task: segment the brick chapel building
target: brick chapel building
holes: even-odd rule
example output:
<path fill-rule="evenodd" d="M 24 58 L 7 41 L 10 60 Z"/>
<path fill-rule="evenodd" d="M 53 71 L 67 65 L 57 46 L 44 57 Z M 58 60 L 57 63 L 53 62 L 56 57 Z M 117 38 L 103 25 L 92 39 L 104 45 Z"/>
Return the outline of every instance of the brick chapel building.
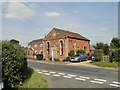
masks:
<path fill-rule="evenodd" d="M 31 58 L 33 58 L 33 54 L 35 59 L 36 57 L 36 55 L 39 54 L 43 54 L 43 39 L 36 39 L 38 40 L 34 40 L 28 43 L 28 47 L 27 56 Z M 34 54 L 35 54 L 35 55 L 34 56 Z"/>
<path fill-rule="evenodd" d="M 45 37 L 43 40 L 43 53 L 44 59 L 49 60 L 50 60 L 51 57 L 53 61 L 55 59 L 53 58 L 58 58 L 62 61 L 63 60 L 70 55 L 70 51 L 73 50 L 76 52 L 81 49 L 86 51 L 87 54 L 90 50 L 90 40 L 84 37 L 79 34 L 65 30 L 60 29 L 56 28 L 53 28 Z"/>

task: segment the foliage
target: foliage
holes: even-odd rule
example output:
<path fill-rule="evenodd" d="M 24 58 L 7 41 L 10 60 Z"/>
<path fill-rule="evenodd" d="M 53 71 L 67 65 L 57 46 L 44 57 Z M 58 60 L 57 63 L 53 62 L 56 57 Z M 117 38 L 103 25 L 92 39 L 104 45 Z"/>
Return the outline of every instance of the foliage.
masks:
<path fill-rule="evenodd" d="M 109 55 L 109 48 L 108 44 L 105 44 L 103 48 L 104 55 Z"/>
<path fill-rule="evenodd" d="M 120 50 L 115 50 L 111 52 L 110 58 L 110 62 L 120 62 Z"/>
<path fill-rule="evenodd" d="M 112 48 L 118 48 L 116 49 L 120 48 L 120 38 L 113 37 L 115 38 L 112 38 L 110 45 Z"/>
<path fill-rule="evenodd" d="M 54 58 L 54 61 L 60 61 L 59 58 Z"/>
<path fill-rule="evenodd" d="M 11 39 L 10 42 L 14 44 L 19 44 L 19 41 L 14 39 Z"/>
<path fill-rule="evenodd" d="M 95 58 L 95 61 L 101 61 L 103 57 L 103 50 L 95 50 L 94 54 Z"/>
<path fill-rule="evenodd" d="M 86 51 L 81 49 L 77 51 L 77 54 L 84 53 L 86 53 L 84 52 Z"/>
<path fill-rule="evenodd" d="M 74 56 L 75 55 L 75 51 L 73 50 L 70 51 L 70 56 Z"/>
<path fill-rule="evenodd" d="M 26 80 L 25 81 L 20 87 L 19 85 L 19 90 L 22 88 L 48 88 L 48 86 L 47 82 L 43 77 L 42 75 L 34 71 L 33 69 L 29 68 L 29 70 L 28 71 L 33 73 L 30 73 L 30 78 L 29 78 Z"/>
<path fill-rule="evenodd" d="M 36 57 L 37 60 L 42 60 L 43 58 L 43 54 L 37 54 Z"/>
<path fill-rule="evenodd" d="M 113 62 L 115 63 L 109 62 L 91 62 L 91 64 L 103 67 L 104 67 L 117 68 L 119 67 L 118 62 Z"/>
<path fill-rule="evenodd" d="M 66 57 L 66 59 L 62 61 L 70 61 L 70 57 Z"/>
<path fill-rule="evenodd" d="M 19 44 L 15 44 L 10 42 L 11 41 L 2 41 L 2 59 L 1 57 L 2 61 L 2 77 L 5 78 L 6 78 L 6 82 L 8 83 L 8 87 L 17 87 L 20 83 L 21 81 L 22 83 L 27 76 L 26 75 L 27 63 L 27 59 L 24 53 L 24 51 Z"/>
<path fill-rule="evenodd" d="M 104 43 L 100 42 L 98 43 L 93 47 L 96 49 L 103 49 L 104 45 Z"/>

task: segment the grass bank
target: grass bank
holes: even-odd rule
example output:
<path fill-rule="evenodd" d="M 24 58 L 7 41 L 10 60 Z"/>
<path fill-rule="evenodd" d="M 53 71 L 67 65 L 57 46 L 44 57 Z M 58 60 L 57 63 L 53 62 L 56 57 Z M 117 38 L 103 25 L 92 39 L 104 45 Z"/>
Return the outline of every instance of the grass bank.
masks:
<path fill-rule="evenodd" d="M 102 67 L 117 68 L 120 67 L 120 63 L 118 66 L 118 62 L 90 62 L 90 64 Z"/>
<path fill-rule="evenodd" d="M 35 71 L 33 71 L 32 75 L 24 82 L 22 86 L 18 87 L 21 88 L 48 88 L 48 86 L 47 82 L 43 77 L 43 76 Z"/>

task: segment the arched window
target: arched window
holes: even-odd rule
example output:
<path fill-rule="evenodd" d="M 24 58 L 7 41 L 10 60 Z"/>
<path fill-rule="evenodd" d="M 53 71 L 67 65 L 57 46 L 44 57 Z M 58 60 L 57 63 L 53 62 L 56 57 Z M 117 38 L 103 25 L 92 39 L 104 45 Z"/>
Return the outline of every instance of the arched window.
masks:
<path fill-rule="evenodd" d="M 60 55 L 63 55 L 63 41 L 61 39 L 60 44 Z"/>
<path fill-rule="evenodd" d="M 49 55 L 50 51 L 50 44 L 51 43 L 47 42 L 47 52 Z"/>

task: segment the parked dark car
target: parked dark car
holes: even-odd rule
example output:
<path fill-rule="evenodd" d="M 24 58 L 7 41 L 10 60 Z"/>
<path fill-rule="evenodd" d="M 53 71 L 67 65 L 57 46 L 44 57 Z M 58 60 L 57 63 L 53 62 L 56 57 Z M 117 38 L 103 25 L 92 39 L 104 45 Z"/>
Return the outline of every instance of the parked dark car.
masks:
<path fill-rule="evenodd" d="M 70 62 L 75 62 L 86 61 L 87 57 L 87 54 L 83 53 L 76 55 L 72 57 L 70 57 Z"/>

